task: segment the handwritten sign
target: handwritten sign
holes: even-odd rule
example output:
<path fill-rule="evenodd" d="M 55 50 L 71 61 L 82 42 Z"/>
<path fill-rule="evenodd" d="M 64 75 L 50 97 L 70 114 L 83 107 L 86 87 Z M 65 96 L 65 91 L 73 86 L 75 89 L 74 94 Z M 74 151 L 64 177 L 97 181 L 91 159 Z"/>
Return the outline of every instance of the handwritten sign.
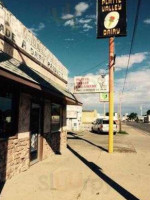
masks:
<path fill-rule="evenodd" d="M 99 76 L 95 76 L 75 77 L 74 80 L 74 93 L 93 93 L 108 92 L 108 75 L 104 76 L 100 75 Z"/>

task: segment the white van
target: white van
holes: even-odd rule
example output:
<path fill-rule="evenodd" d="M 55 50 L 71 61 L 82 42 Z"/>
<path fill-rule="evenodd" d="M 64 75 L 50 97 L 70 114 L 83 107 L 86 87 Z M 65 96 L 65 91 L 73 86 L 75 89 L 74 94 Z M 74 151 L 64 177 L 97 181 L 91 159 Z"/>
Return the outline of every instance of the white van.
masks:
<path fill-rule="evenodd" d="M 109 120 L 107 119 L 97 119 L 93 124 L 91 129 L 93 133 L 94 132 L 101 133 L 105 133 L 109 132 Z M 115 121 L 114 120 L 113 127 L 113 131 L 115 135 L 117 131 L 117 125 Z"/>

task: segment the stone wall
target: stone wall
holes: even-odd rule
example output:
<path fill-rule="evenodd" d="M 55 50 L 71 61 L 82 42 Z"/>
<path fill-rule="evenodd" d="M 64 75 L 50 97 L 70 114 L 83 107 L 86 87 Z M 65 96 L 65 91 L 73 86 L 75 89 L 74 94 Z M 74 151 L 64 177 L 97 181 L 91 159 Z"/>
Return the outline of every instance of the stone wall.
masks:
<path fill-rule="evenodd" d="M 21 172 L 26 171 L 29 167 L 29 139 L 11 139 L 7 141 L 7 140 L 0 141 L 0 180 L 3 181 L 4 181 Z"/>
<path fill-rule="evenodd" d="M 0 140 L 0 181 L 4 181 L 11 178 L 13 176 L 28 169 L 29 167 L 29 150 L 30 144 L 29 139 L 29 135 L 30 115 L 30 97 L 29 95 L 21 94 L 20 98 L 19 111 L 18 135 L 7 140 L 7 139 Z"/>
<path fill-rule="evenodd" d="M 46 158 L 53 154 L 58 154 L 62 153 L 60 151 L 60 137 L 61 133 L 59 132 L 55 132 L 57 133 L 45 133 L 44 136 L 44 143 L 43 147 L 44 151 L 42 152 L 44 152 L 43 156 L 45 157 L 43 158 Z"/>
<path fill-rule="evenodd" d="M 18 134 L 13 138 L 7 139 L 9 140 L 0 140 L 0 182 L 4 181 L 8 179 L 9 179 L 15 175 L 27 170 L 30 166 L 30 157 L 29 159 L 30 153 L 30 114 L 31 96 L 26 94 L 21 94 L 20 98 L 19 113 Z M 62 113 L 63 115 L 63 119 L 61 123 L 61 132 L 53 133 L 51 133 L 50 128 L 50 122 L 51 114 L 50 116 L 51 110 L 51 102 L 47 100 L 45 100 L 44 113 L 44 122 L 43 145 L 43 152 L 42 159 L 45 159 L 54 154 L 56 154 L 63 153 L 66 148 L 67 142 L 66 118 L 66 107 L 63 107 Z"/>

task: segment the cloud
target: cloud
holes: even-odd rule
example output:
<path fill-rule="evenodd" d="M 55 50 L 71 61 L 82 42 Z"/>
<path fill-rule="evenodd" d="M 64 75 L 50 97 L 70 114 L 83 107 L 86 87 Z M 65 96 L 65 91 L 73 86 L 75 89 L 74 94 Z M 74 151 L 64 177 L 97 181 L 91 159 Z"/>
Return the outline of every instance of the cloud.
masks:
<path fill-rule="evenodd" d="M 37 36 L 39 31 L 40 31 L 45 28 L 45 24 L 41 22 L 40 22 L 37 28 L 31 27 L 33 28 L 27 28 L 36 36 Z"/>
<path fill-rule="evenodd" d="M 123 96 L 122 101 L 126 106 L 131 104 L 134 107 L 136 107 L 140 105 L 141 104 L 149 104 L 150 100 L 150 92 L 149 87 L 150 89 L 150 83 L 149 79 L 150 69 L 145 69 L 141 71 L 131 72 L 128 74 L 125 86 L 125 88 Z M 117 96 L 120 90 L 121 92 L 124 82 L 124 78 L 122 78 L 115 81 L 116 102 L 118 102 L 118 98 Z"/>
<path fill-rule="evenodd" d="M 91 19 L 81 19 L 77 21 L 82 24 L 84 24 L 89 23 L 93 20 Z"/>
<path fill-rule="evenodd" d="M 83 27 L 84 31 L 88 31 L 93 28 L 93 27 L 87 24 L 84 24 Z"/>
<path fill-rule="evenodd" d="M 64 23 L 64 26 L 71 26 L 71 27 L 75 25 L 75 23 L 73 19 L 69 20 Z"/>
<path fill-rule="evenodd" d="M 65 20 L 71 19 L 75 16 L 71 14 L 66 14 L 61 17 L 64 21 Z"/>
<path fill-rule="evenodd" d="M 88 31 L 93 28 L 93 27 L 88 24 L 91 23 L 94 19 L 95 21 L 95 15 L 90 15 L 86 15 L 85 18 L 81 18 L 81 17 L 85 11 L 89 8 L 89 4 L 88 4 L 84 2 L 82 2 L 78 3 L 75 7 L 75 13 L 73 14 L 67 13 L 62 15 L 61 19 L 66 20 L 64 23 L 64 26 L 68 26 L 72 27 L 76 25 L 76 27 L 81 28 L 85 29 L 84 30 L 84 31 Z M 84 24 L 84 26 L 82 26 L 80 25 Z M 88 18 L 87 16 L 88 16 L 90 17 Z"/>
<path fill-rule="evenodd" d="M 74 15 L 78 16 L 82 16 L 82 15 L 89 7 L 89 5 L 88 4 L 84 2 L 79 2 L 81 3 L 78 3 L 75 7 L 76 14 Z"/>
<path fill-rule="evenodd" d="M 141 52 L 143 53 L 139 53 L 133 54 L 131 55 L 130 58 L 129 68 L 133 66 L 134 64 L 138 64 L 143 62 L 145 59 L 146 61 L 147 55 L 149 53 L 145 52 Z M 115 68 L 116 66 L 116 71 L 119 71 L 126 68 L 128 63 L 129 55 L 121 55 L 123 56 L 116 57 L 116 61 Z"/>
<path fill-rule="evenodd" d="M 150 18 L 146 19 L 144 21 L 145 24 L 150 24 Z"/>
<path fill-rule="evenodd" d="M 86 15 L 86 18 L 92 19 L 96 19 L 96 15 Z"/>
<path fill-rule="evenodd" d="M 38 28 L 37 31 L 39 31 L 45 28 L 45 24 L 44 23 L 40 23 Z"/>
<path fill-rule="evenodd" d="M 65 41 L 74 41 L 74 39 L 72 38 L 66 38 Z"/>
<path fill-rule="evenodd" d="M 139 70 L 135 72 L 130 72 L 127 77 L 124 93 L 122 97 L 122 114 L 126 113 L 127 111 L 128 113 L 135 112 L 140 113 L 140 106 L 143 105 L 143 113 L 150 109 L 150 103 L 149 105 L 150 99 L 150 92 L 149 87 L 150 89 L 150 83 L 149 79 L 150 75 L 150 69 L 146 69 L 142 67 L 140 68 L 144 70 Z M 91 94 L 75 94 L 78 100 L 82 102 L 83 104 L 83 109 L 96 109 L 101 113 L 103 113 L 103 103 L 99 102 L 99 94 L 93 94 L 95 93 Z M 115 80 L 114 99 L 114 103 L 115 111 L 116 113 L 118 108 L 119 102 L 119 93 L 122 91 L 124 82 L 124 76 L 123 78 L 117 79 Z M 73 93 L 74 82 L 73 78 L 69 78 L 69 87 Z M 90 76 L 94 74 L 89 74 Z M 107 113 L 107 108 L 106 111 Z"/>

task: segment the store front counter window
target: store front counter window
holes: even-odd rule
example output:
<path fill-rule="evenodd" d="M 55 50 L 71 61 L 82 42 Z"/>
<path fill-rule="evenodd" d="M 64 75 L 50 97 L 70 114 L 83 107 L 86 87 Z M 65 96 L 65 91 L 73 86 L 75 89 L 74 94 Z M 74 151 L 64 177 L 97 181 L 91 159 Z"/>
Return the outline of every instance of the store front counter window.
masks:
<path fill-rule="evenodd" d="M 61 112 L 61 105 L 52 103 L 51 106 L 51 131 L 52 133 L 61 131 L 61 117 L 62 119 Z"/>
<path fill-rule="evenodd" d="M 15 135 L 16 133 L 16 108 L 15 103 L 16 105 L 15 95 L 14 93 L 9 91 L 8 89 L 3 87 L 2 89 L 0 86 L 0 138 L 7 138 Z"/>

